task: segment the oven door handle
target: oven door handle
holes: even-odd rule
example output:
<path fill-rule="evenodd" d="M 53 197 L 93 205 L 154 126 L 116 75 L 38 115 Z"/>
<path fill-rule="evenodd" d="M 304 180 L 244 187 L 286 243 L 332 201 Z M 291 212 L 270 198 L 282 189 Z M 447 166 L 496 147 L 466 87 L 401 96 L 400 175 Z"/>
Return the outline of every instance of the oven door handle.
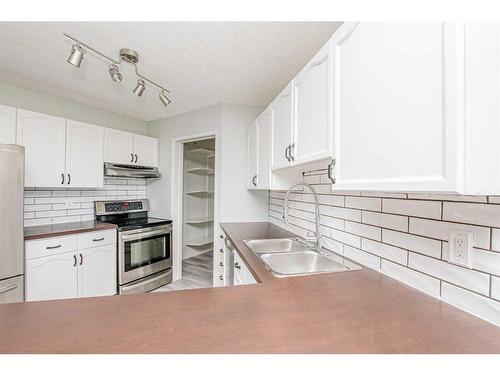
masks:
<path fill-rule="evenodd" d="M 167 235 L 167 234 L 171 233 L 171 229 L 163 229 L 161 230 L 144 232 L 140 233 L 132 234 L 121 234 L 120 237 L 121 240 L 126 241 L 139 239 L 146 238 L 154 236 L 163 234 Z"/>

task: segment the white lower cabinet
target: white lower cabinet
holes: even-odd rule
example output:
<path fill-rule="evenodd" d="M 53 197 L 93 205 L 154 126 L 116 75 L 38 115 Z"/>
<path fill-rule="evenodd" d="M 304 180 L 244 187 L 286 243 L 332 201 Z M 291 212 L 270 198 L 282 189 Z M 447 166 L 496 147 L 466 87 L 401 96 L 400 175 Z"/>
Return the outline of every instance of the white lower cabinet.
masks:
<path fill-rule="evenodd" d="M 78 297 L 86 297 L 112 295 L 116 293 L 116 269 L 117 265 L 116 260 L 116 244 L 97 247 L 81 250 L 78 255 L 79 256 L 78 275 Z"/>
<path fill-rule="evenodd" d="M 246 265 L 239 255 L 235 250 L 234 253 L 234 265 L 233 263 L 234 270 L 234 274 L 233 285 L 240 285 L 257 284 L 255 279 Z"/>
<path fill-rule="evenodd" d="M 54 237 L 46 239 L 26 241 L 26 265 L 25 269 L 26 285 L 26 301 L 33 301 L 97 296 L 112 295 L 116 294 L 116 236 L 112 236 L 116 231 L 111 230 L 77 235 Z M 100 245 L 81 249 L 81 245 L 89 243 L 89 235 Z"/>
<path fill-rule="evenodd" d="M 78 297 L 77 272 L 77 251 L 67 252 L 67 253 L 52 255 L 34 259 L 30 259 L 26 261 L 26 301 L 33 301 L 57 299 L 74 298 Z"/>

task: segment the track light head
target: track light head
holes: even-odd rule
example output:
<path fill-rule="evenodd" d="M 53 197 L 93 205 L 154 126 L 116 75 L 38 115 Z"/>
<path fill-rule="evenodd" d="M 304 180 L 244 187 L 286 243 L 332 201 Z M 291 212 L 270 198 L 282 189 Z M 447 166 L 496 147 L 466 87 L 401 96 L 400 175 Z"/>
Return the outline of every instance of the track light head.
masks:
<path fill-rule="evenodd" d="M 133 91 L 134 94 L 140 97 L 141 97 L 145 89 L 145 83 L 143 79 L 141 78 L 139 78 L 137 82 L 137 84 Z"/>
<path fill-rule="evenodd" d="M 159 94 L 159 98 L 165 106 L 168 106 L 171 102 L 171 100 L 167 97 L 163 91 Z"/>
<path fill-rule="evenodd" d="M 121 82 L 122 80 L 122 76 L 118 68 L 115 64 L 111 64 L 109 68 L 109 73 L 111 77 L 111 79 L 115 82 Z"/>
<path fill-rule="evenodd" d="M 78 68 L 79 68 L 83 59 L 84 52 L 85 52 L 83 48 L 78 44 L 73 44 L 71 52 L 69 58 L 68 57 L 67 62 Z"/>

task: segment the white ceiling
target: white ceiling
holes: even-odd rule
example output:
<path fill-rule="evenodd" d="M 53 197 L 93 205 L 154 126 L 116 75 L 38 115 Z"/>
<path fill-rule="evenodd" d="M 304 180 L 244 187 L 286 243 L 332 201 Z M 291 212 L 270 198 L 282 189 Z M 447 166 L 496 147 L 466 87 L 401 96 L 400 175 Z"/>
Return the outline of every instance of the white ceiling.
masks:
<path fill-rule="evenodd" d="M 335 31 L 340 26 L 339 22 L 159 22 L 152 23 L 138 22 L 73 22 L 69 23 L 53 22 L 0 22 L 0 80 L 146 121 L 166 117 L 221 102 L 255 105 L 267 105 Z M 113 83 L 103 62 L 87 53 L 79 70 L 66 62 L 72 43 L 63 36 L 62 31 L 71 34 L 116 59 L 120 48 L 136 49 L 140 53 L 139 69 L 141 73 L 167 87 L 171 92 L 172 104 L 166 109 L 158 99 L 158 91 L 149 86 L 139 99 L 131 91 L 137 81 L 130 64 L 122 64 L 123 82 Z"/>

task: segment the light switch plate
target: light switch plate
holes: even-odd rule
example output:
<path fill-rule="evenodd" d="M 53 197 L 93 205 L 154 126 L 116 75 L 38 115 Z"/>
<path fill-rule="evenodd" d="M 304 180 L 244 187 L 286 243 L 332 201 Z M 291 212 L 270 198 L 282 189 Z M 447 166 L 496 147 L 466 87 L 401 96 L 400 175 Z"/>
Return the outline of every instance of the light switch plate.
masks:
<path fill-rule="evenodd" d="M 459 231 L 450 231 L 449 247 L 449 251 L 448 262 L 451 263 L 467 267 L 472 269 L 472 256 L 473 236 L 473 232 Z"/>

